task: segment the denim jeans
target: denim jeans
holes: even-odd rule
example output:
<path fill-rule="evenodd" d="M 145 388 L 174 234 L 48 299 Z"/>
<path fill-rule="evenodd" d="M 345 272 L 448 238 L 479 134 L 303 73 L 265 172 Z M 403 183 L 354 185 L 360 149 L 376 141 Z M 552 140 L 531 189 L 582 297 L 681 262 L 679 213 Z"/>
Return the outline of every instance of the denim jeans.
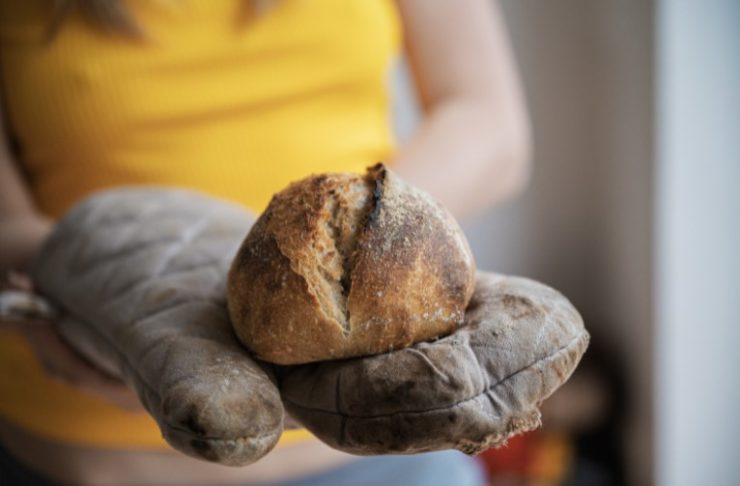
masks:
<path fill-rule="evenodd" d="M 481 467 L 475 460 L 456 451 L 438 452 L 405 456 L 382 456 L 362 458 L 328 472 L 286 482 L 266 484 L 262 486 L 450 486 L 481 486 L 486 485 Z M 0 486 L 54 486 L 55 483 L 40 476 L 16 461 L 0 445 Z"/>
<path fill-rule="evenodd" d="M 457 451 L 444 451 L 431 453 L 402 456 L 381 456 L 364 458 L 329 472 L 312 477 L 282 483 L 278 486 L 378 486 L 482 486 L 486 484 L 482 468 L 475 460 Z"/>

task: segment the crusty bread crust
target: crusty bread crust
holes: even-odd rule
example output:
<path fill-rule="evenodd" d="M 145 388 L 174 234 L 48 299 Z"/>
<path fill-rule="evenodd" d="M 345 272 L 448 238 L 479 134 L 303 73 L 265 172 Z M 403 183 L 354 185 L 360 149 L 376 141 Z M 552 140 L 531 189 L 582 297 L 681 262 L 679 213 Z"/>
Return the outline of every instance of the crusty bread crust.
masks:
<path fill-rule="evenodd" d="M 228 301 L 232 323 L 240 341 L 260 359 L 280 364 L 294 364 L 387 352 L 451 333 L 463 322 L 464 310 L 474 290 L 475 266 L 470 249 L 461 230 L 450 213 L 423 192 L 405 183 L 381 163 L 368 169 L 366 176 L 343 174 L 316 175 L 295 183 L 274 196 L 269 206 L 252 228 L 234 260 L 229 274 Z"/>

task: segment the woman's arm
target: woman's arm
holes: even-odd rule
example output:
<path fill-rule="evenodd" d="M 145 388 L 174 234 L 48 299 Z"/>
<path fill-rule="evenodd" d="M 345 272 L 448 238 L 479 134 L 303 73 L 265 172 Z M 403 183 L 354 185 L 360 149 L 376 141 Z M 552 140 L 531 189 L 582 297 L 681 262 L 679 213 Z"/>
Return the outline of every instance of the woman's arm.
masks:
<path fill-rule="evenodd" d="M 530 132 L 523 97 L 502 19 L 492 0 L 397 0 L 404 27 L 408 57 L 426 115 L 416 134 L 396 155 L 395 168 L 403 177 L 431 193 L 457 216 L 466 216 L 512 196 L 524 187 L 529 174 Z"/>
<path fill-rule="evenodd" d="M 38 250 L 52 229 L 52 221 L 37 211 L 27 186 L 20 173 L 7 144 L 2 117 L 0 115 L 0 280 L 8 270 L 26 270 Z M 23 333 L 41 363 L 49 374 L 62 381 L 114 402 L 125 408 L 139 410 L 141 406 L 135 394 L 124 384 L 105 375 L 92 367 L 69 348 L 49 322 L 31 319 L 12 319 L 6 316 L 0 316 L 0 329 L 16 329 Z"/>
<path fill-rule="evenodd" d="M 19 172 L 10 152 L 6 138 L 6 133 L 2 118 L 0 115 L 0 276 L 9 270 L 24 270 L 30 263 L 32 258 L 50 231 L 52 224 L 50 220 L 39 213 L 35 208 L 28 189 Z"/>

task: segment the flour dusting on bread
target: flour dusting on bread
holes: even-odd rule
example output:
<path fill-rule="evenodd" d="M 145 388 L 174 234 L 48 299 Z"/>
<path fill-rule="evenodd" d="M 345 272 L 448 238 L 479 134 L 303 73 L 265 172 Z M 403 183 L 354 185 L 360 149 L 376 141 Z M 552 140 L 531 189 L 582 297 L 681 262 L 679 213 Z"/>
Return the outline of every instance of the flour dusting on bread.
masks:
<path fill-rule="evenodd" d="M 473 290 L 475 269 L 471 252 L 459 227 L 450 213 L 425 193 L 404 182 L 381 163 L 370 168 L 364 176 L 355 174 L 324 174 L 312 176 L 292 184 L 276 195 L 250 232 L 235 259 L 229 277 L 228 302 L 235 331 L 244 344 L 262 359 L 282 364 L 290 364 L 386 352 L 451 333 L 462 322 L 465 308 Z"/>

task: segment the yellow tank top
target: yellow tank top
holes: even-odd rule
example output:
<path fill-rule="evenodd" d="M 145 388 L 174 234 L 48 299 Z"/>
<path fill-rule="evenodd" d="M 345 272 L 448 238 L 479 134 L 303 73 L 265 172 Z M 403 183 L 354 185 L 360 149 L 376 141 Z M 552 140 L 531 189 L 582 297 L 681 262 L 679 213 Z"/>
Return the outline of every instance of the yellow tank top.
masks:
<path fill-rule="evenodd" d="M 104 33 L 76 14 L 70 16 L 51 43 L 44 41 L 53 3 L 49 0 L 0 0 L 0 65 L 5 116 L 35 199 L 41 211 L 57 217 L 92 190 L 130 184 L 162 184 L 188 187 L 241 203 L 259 212 L 277 189 L 312 172 L 357 171 L 390 155 L 393 143 L 390 127 L 388 74 L 399 48 L 399 24 L 391 0 L 276 0 L 270 9 L 255 15 L 246 0 L 131 0 L 123 1 L 148 36 L 143 42 Z M 0 334 L 0 416 L 54 441 L 105 447 L 164 447 L 164 443 L 152 419 L 144 413 L 131 413 L 47 377 L 23 338 L 6 330 Z M 281 441 L 291 441 L 290 432 Z"/>

